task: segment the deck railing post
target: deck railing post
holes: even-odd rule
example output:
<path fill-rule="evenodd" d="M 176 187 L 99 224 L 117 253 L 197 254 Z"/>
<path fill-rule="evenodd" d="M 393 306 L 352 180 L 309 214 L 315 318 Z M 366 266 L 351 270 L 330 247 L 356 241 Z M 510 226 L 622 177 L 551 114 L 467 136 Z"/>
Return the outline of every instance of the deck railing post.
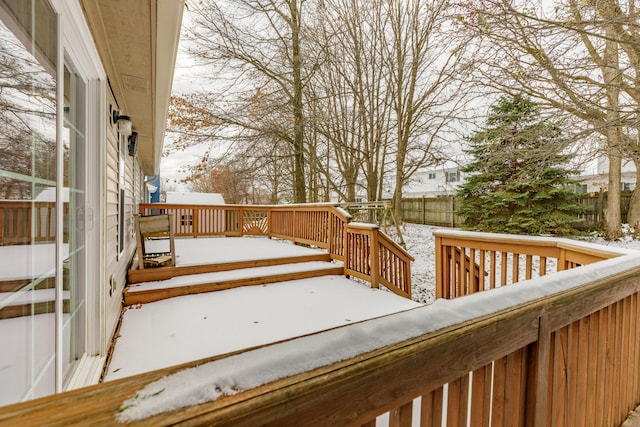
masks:
<path fill-rule="evenodd" d="M 444 268 L 443 253 L 442 242 L 442 238 L 436 235 L 435 242 L 435 260 L 436 270 L 435 274 L 436 278 L 436 299 L 440 299 L 444 297 L 443 286 L 445 285 L 443 280 Z"/>
<path fill-rule="evenodd" d="M 335 255 L 335 242 L 336 240 L 334 234 L 334 217 L 333 213 L 331 209 L 327 209 L 327 223 L 328 221 L 327 228 L 328 250 L 330 255 Z"/>
<path fill-rule="evenodd" d="M 192 205 L 192 231 L 195 239 L 196 238 L 197 238 L 199 234 L 199 213 L 200 211 L 198 206 L 194 205 L 193 207 Z"/>
<path fill-rule="evenodd" d="M 527 381 L 525 417 L 527 426 L 539 427 L 548 425 L 548 414 L 549 374 L 551 332 L 549 325 L 548 316 L 543 316 L 539 318 L 538 335 L 537 341 L 529 346 L 529 362 L 527 365 Z"/>
<path fill-rule="evenodd" d="M 350 265 L 351 255 L 350 257 L 351 250 L 350 246 L 348 228 L 348 224 L 345 224 L 343 228 L 343 249 L 344 253 L 343 254 L 344 259 L 343 263 L 344 267 L 344 275 L 348 277 L 347 271 Z"/>
<path fill-rule="evenodd" d="M 379 231 L 377 227 L 373 227 L 368 231 L 369 237 L 370 246 L 369 257 L 370 257 L 369 262 L 370 269 L 371 283 L 372 288 L 379 288 L 379 284 L 380 280 L 379 271 L 380 260 L 379 253 L 379 241 L 378 237 Z"/>
<path fill-rule="evenodd" d="M 238 233 L 242 236 L 244 236 L 244 208 L 242 207 L 238 207 L 237 211 L 238 217 Z"/>
<path fill-rule="evenodd" d="M 567 252 L 566 248 L 562 247 L 559 250 L 559 255 L 557 263 L 557 271 L 567 270 Z"/>

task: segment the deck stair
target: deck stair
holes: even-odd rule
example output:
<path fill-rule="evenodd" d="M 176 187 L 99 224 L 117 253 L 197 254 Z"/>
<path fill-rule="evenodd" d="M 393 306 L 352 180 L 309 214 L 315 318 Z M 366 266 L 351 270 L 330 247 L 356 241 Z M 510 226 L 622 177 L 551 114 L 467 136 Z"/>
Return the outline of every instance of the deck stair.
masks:
<path fill-rule="evenodd" d="M 35 286 L 31 285 L 32 279 L 5 281 L 0 282 L 0 320 L 33 315 L 55 313 L 55 297 L 54 282 L 53 278 L 44 278 Z M 63 296 L 63 311 L 69 314 L 69 292 L 65 290 Z"/>
<path fill-rule="evenodd" d="M 238 261 L 210 264 L 170 267 L 129 271 L 129 284 L 124 292 L 124 302 L 125 306 L 147 303 L 161 300 L 173 297 L 228 289 L 244 286 L 258 285 L 331 275 L 344 275 L 344 269 L 343 264 L 332 262 L 328 253 L 319 253 L 308 255 L 291 256 L 284 258 L 272 258 L 244 261 Z"/>

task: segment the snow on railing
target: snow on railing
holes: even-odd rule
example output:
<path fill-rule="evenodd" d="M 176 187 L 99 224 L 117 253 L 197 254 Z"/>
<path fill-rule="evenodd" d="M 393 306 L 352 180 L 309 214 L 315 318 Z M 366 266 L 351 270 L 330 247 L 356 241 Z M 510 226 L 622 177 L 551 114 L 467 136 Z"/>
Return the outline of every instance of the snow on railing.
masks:
<path fill-rule="evenodd" d="M 490 233 L 466 232 L 454 230 L 434 231 L 436 246 L 436 298 L 454 298 L 543 276 L 558 271 L 574 268 L 618 256 L 621 252 L 613 252 L 609 249 L 588 243 L 565 239 L 548 237 L 521 236 Z"/>

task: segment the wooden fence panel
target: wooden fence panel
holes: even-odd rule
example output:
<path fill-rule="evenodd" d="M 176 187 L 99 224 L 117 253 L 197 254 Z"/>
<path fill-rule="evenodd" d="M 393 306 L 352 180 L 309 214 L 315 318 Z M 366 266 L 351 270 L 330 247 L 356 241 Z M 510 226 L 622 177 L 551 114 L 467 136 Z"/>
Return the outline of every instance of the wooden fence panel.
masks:
<path fill-rule="evenodd" d="M 402 209 L 404 221 L 412 223 L 425 224 L 437 226 L 457 227 L 462 224 L 462 219 L 456 214 L 459 206 L 459 200 L 454 197 L 439 197 L 437 198 L 406 198 L 402 200 Z M 581 230 L 593 230 L 598 229 L 601 225 L 603 215 L 603 211 L 607 203 L 607 193 L 596 193 L 593 195 L 585 194 L 580 196 L 577 201 L 584 206 L 585 212 L 577 217 L 582 221 L 573 225 L 574 227 Z M 622 223 L 626 222 L 626 217 L 631 196 L 631 192 L 622 192 L 621 197 L 621 207 Z"/>

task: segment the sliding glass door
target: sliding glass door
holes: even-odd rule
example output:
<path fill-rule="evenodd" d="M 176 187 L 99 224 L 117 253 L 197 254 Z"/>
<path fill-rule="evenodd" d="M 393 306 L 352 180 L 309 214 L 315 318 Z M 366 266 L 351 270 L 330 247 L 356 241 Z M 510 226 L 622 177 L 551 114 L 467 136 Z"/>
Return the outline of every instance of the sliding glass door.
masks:
<path fill-rule="evenodd" d="M 99 321 L 99 313 L 88 317 L 88 300 L 95 301 L 99 286 L 88 287 L 89 277 L 97 266 L 88 258 L 87 237 L 92 210 L 87 204 L 90 159 L 95 157 L 95 138 L 88 138 L 90 115 L 97 128 L 96 112 L 104 100 L 89 96 L 89 81 L 78 66 L 82 61 L 64 36 L 61 15 L 47 0 L 0 0 L 0 349 L 0 406 L 63 391 L 75 373 L 79 360 L 87 354 L 89 333 Z"/>

